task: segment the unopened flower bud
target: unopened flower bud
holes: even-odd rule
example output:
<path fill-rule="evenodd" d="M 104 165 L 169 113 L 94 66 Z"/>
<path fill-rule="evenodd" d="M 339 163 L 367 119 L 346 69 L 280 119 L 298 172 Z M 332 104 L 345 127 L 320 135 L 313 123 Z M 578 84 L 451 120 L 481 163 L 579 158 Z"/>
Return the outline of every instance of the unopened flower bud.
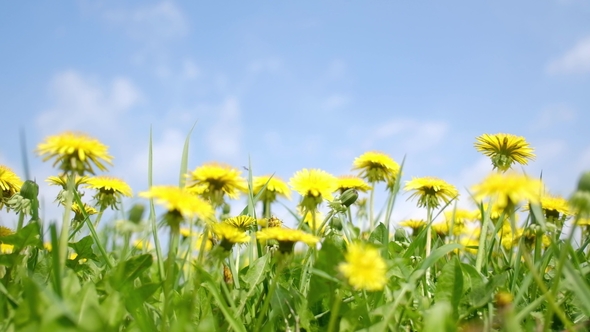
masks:
<path fill-rule="evenodd" d="M 331 220 L 331 225 L 334 229 L 338 230 L 342 230 L 342 220 L 338 217 L 333 217 Z"/>
<path fill-rule="evenodd" d="M 590 171 L 586 171 L 588 172 L 583 173 L 579 180 L 577 190 L 580 191 L 585 192 L 589 192 L 590 194 Z"/>
<path fill-rule="evenodd" d="M 140 223 L 144 213 L 145 209 L 144 205 L 140 204 L 136 204 L 129 210 L 128 220 L 136 224 Z"/>
<path fill-rule="evenodd" d="M 25 198 L 30 200 L 35 199 L 37 198 L 39 190 L 39 188 L 38 184 L 33 181 L 29 180 L 26 180 L 21 187 L 20 192 L 21 196 Z"/>
<path fill-rule="evenodd" d="M 340 196 L 340 200 L 344 206 L 349 207 L 358 199 L 358 193 L 354 188 L 353 190 L 352 188 L 347 190 Z"/>

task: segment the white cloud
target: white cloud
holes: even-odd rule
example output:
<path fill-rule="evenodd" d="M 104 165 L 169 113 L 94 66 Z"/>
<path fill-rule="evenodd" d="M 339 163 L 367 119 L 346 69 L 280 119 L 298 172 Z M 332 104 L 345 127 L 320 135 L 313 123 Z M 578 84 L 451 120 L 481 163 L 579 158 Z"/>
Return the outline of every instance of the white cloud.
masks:
<path fill-rule="evenodd" d="M 171 1 L 163 1 L 158 3 L 145 6 L 129 10 L 117 9 L 119 10 L 109 10 L 105 12 L 104 17 L 108 20 L 118 25 L 122 26 L 130 37 L 153 44 L 185 35 L 188 30 L 188 24 L 186 18 L 180 9 Z"/>
<path fill-rule="evenodd" d="M 282 68 L 282 64 L 281 60 L 275 57 L 271 57 L 265 59 L 257 60 L 250 63 L 247 68 L 250 73 L 257 74 L 263 72 L 267 72 L 274 73 L 278 71 Z"/>
<path fill-rule="evenodd" d="M 183 62 L 182 77 L 188 80 L 193 80 L 197 78 L 200 74 L 200 70 L 199 67 L 191 60 L 187 59 Z"/>
<path fill-rule="evenodd" d="M 111 131 L 113 124 L 118 122 L 120 116 L 136 105 L 141 100 L 141 93 L 129 79 L 122 77 L 114 78 L 106 89 L 72 69 L 56 75 L 50 85 L 50 96 L 54 101 L 54 105 L 50 108 L 41 112 L 35 120 L 37 127 L 44 134 L 52 133 L 65 130 L 87 130 L 96 131 L 101 129 Z"/>
<path fill-rule="evenodd" d="M 542 111 L 540 113 L 538 117 L 534 122 L 532 126 L 533 130 L 543 130 L 551 127 L 557 124 L 561 123 L 565 123 L 573 121 L 576 117 L 576 112 L 572 109 L 565 105 L 555 105 L 546 108 Z"/>
<path fill-rule="evenodd" d="M 186 135 L 176 129 L 168 128 L 164 130 L 160 139 L 153 142 L 152 147 L 153 159 L 152 169 L 153 171 L 152 176 L 154 185 L 163 184 L 177 184 L 179 177 L 180 163 Z M 147 147 L 132 157 L 126 173 L 134 178 L 128 180 L 129 182 L 140 183 L 147 183 L 148 157 L 148 151 L 149 147 Z"/>
<path fill-rule="evenodd" d="M 207 133 L 206 141 L 211 152 L 215 157 L 230 158 L 237 156 L 240 151 L 242 134 L 242 126 L 240 118 L 240 109 L 238 100 L 234 97 L 228 97 L 221 106 L 214 110 L 217 117 L 216 121 Z"/>
<path fill-rule="evenodd" d="M 586 37 L 578 42 L 574 47 L 566 52 L 559 58 L 550 62 L 547 66 L 547 72 L 551 74 L 577 74 L 590 72 L 590 37 Z"/>
<path fill-rule="evenodd" d="M 401 139 L 400 143 L 402 148 L 408 152 L 414 152 L 428 149 L 439 144 L 444 138 L 448 132 L 449 126 L 447 122 L 427 121 L 419 121 L 411 119 L 394 119 L 372 128 L 368 131 L 367 138 L 364 143 L 364 148 L 371 148 L 373 144 L 381 140 L 387 139 L 399 135 Z"/>
<path fill-rule="evenodd" d="M 350 98 L 344 95 L 338 94 L 333 94 L 328 97 L 322 102 L 322 108 L 328 111 L 336 110 L 345 106 L 350 102 Z"/>

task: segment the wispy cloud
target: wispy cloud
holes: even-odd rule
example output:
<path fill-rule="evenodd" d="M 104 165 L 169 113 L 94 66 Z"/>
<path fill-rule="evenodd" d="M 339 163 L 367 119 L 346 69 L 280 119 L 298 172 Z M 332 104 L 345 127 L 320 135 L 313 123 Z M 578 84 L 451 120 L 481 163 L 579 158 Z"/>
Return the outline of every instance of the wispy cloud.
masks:
<path fill-rule="evenodd" d="M 174 128 L 168 128 L 163 131 L 161 136 L 153 142 L 152 148 L 153 158 L 153 164 L 152 164 L 154 184 L 176 184 L 178 180 L 183 147 L 186 134 Z M 148 147 L 146 143 L 145 148 L 137 152 L 130 160 L 129 164 L 125 166 L 127 168 L 125 174 L 132 176 L 128 181 L 135 183 L 146 183 L 148 164 Z"/>
<path fill-rule="evenodd" d="M 323 110 L 329 111 L 333 111 L 341 108 L 349 104 L 350 100 L 348 96 L 341 94 L 336 93 L 329 96 L 323 101 L 321 106 Z"/>
<path fill-rule="evenodd" d="M 590 37 L 586 37 L 578 42 L 574 47 L 567 51 L 560 57 L 550 62 L 547 66 L 547 72 L 551 74 L 581 74 L 590 72 Z"/>
<path fill-rule="evenodd" d="M 50 84 L 50 97 L 53 101 L 53 106 L 39 113 L 35 120 L 37 128 L 44 134 L 54 133 L 58 131 L 69 130 L 85 130 L 93 132 L 104 130 L 111 132 L 113 124 L 117 124 L 123 114 L 138 104 L 141 99 L 141 93 L 129 78 L 118 77 L 111 80 L 110 84 L 104 86 L 92 79 L 84 76 L 75 70 L 68 70 L 55 75 Z"/>
<path fill-rule="evenodd" d="M 540 112 L 536 120 L 533 121 L 532 128 L 534 130 L 544 130 L 551 127 L 555 126 L 557 124 L 565 123 L 573 121 L 576 117 L 576 113 L 573 109 L 568 106 L 563 104 L 555 105 L 546 108 Z"/>
<path fill-rule="evenodd" d="M 186 17 L 173 1 L 163 1 L 158 3 L 139 7 L 131 9 L 110 9 L 104 12 L 104 17 L 109 21 L 124 28 L 127 34 L 132 38 L 146 42 L 153 43 L 157 43 L 182 36 L 186 34 L 188 30 L 188 25 Z"/>
<path fill-rule="evenodd" d="M 364 148 L 371 148 L 376 142 L 394 137 L 399 135 L 401 139 L 400 144 L 402 149 L 407 152 L 413 152 L 425 150 L 438 145 L 444 138 L 448 132 L 449 126 L 448 122 L 434 121 L 422 121 L 411 119 L 393 119 L 371 128 L 364 143 Z"/>
<path fill-rule="evenodd" d="M 221 158 L 235 158 L 240 151 L 241 146 L 240 142 L 242 138 L 242 133 L 241 112 L 238 99 L 234 97 L 229 97 L 224 100 L 222 104 L 213 111 L 217 116 L 214 123 L 209 130 L 207 134 L 206 141 L 209 149 L 213 156 Z"/>

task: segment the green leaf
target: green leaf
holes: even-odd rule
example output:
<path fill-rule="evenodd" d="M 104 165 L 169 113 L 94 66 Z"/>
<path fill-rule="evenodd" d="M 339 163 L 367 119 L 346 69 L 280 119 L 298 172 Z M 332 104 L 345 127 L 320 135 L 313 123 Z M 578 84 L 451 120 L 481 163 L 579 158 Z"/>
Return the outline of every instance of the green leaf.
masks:
<path fill-rule="evenodd" d="M 570 262 L 566 261 L 564 266 L 563 273 L 564 277 L 568 284 L 570 289 L 577 295 L 576 297 L 580 304 L 581 304 L 580 308 L 586 316 L 590 316 L 590 287 L 588 286 L 588 282 L 580 277 L 579 272 L 575 270 Z"/>
<path fill-rule="evenodd" d="M 427 257 L 414 271 L 414 273 L 418 273 L 420 275 L 429 268 L 433 266 L 437 261 L 448 253 L 463 246 L 459 244 L 453 243 L 451 244 L 447 244 L 442 246 L 431 252 L 430 256 Z"/>
<path fill-rule="evenodd" d="M 461 268 L 461 264 L 456 256 L 452 260 L 445 264 L 439 277 L 436 284 L 436 289 L 434 295 L 435 302 L 440 302 L 445 301 L 450 303 L 455 318 L 458 318 L 458 308 L 463 290 L 463 273 Z"/>
<path fill-rule="evenodd" d="M 388 239 L 389 235 L 387 229 L 383 223 L 379 223 L 375 228 L 371 234 L 369 238 L 369 242 L 373 243 L 378 242 L 381 244 L 385 244 L 388 243 Z"/>
<path fill-rule="evenodd" d="M 153 261 L 153 256 L 150 254 L 144 254 L 132 257 L 123 263 L 124 278 L 123 283 L 131 282 L 152 265 Z"/>
<path fill-rule="evenodd" d="M 255 260 L 249 267 L 244 278 L 245 283 L 248 285 L 248 291 L 246 295 L 242 297 L 237 311 L 239 315 L 245 306 L 247 301 L 255 292 L 257 288 L 257 285 L 259 285 L 267 274 L 269 267 L 268 260 L 269 262 L 269 255 L 267 254 Z"/>
<path fill-rule="evenodd" d="M 42 243 L 39 237 L 39 227 L 38 223 L 34 222 L 27 225 L 15 233 L 10 235 L 6 236 L 0 238 L 0 242 L 4 244 L 9 244 L 14 246 L 15 252 L 20 251 L 20 249 L 24 248 L 28 246 L 34 246 L 38 248 L 42 248 Z"/>
<path fill-rule="evenodd" d="M 77 255 L 75 260 L 86 259 L 91 259 L 96 261 L 97 257 L 94 253 L 92 248 L 94 241 L 90 234 L 79 241 L 75 243 L 68 243 L 69 247 L 73 248 Z"/>
<path fill-rule="evenodd" d="M 424 325 L 423 332 L 434 332 L 453 331 L 457 331 L 457 327 L 451 319 L 453 309 L 450 303 L 445 301 L 442 301 L 437 303 L 431 308 L 425 312 L 424 317 Z"/>

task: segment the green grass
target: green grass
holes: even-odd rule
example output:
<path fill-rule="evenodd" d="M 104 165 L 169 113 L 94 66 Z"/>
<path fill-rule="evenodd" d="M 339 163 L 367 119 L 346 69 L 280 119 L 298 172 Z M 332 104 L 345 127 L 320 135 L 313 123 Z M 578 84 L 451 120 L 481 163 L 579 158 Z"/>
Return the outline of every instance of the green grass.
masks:
<path fill-rule="evenodd" d="M 582 245 L 573 245 L 573 234 L 560 238 L 561 228 L 550 228 L 556 222 L 548 219 L 540 206 L 533 204 L 520 226 L 533 232 L 531 237 L 520 236 L 511 249 L 503 246 L 499 231 L 503 222 L 515 221 L 514 211 L 492 219 L 490 209 L 479 206 L 482 217 L 480 235 L 468 249 L 460 243 L 462 235 L 439 235 L 431 229 L 432 222 L 444 211 L 455 211 L 455 201 L 425 211 L 427 226 L 414 233 L 394 226 L 398 220 L 391 220 L 400 188 L 399 182 L 389 191 L 371 193 L 370 204 L 375 201 L 373 195 L 386 194 L 385 207 L 371 220 L 354 205 L 347 210 L 332 206 L 323 222 L 325 228 L 318 247 L 298 246 L 294 253 L 281 253 L 275 248 L 256 241 L 256 225 L 250 229 L 251 242 L 234 246 L 230 253 L 216 245 L 208 251 L 204 240 L 195 246 L 197 235 L 209 236 L 210 229 L 200 220 L 184 221 L 183 225 L 191 228 L 192 239 L 180 236 L 178 227 L 161 226 L 153 200 L 145 201 L 148 215 L 138 231 L 123 230 L 110 225 L 94 228 L 95 217 L 83 210 L 83 221 L 72 220 L 68 207 L 74 202 L 81 206 L 83 195 L 74 189 L 72 177 L 64 209 L 63 227 L 40 220 L 38 200 L 30 214 L 11 212 L 22 226 L 14 234 L 0 237 L 0 243 L 14 246 L 0 256 L 0 331 L 360 331 L 522 331 L 587 330 L 590 326 L 590 267 L 588 263 L 590 234 L 587 228 L 580 229 Z M 387 283 L 381 291 L 354 290 L 339 272 L 338 265 L 344 261 L 347 245 L 350 241 L 363 241 L 379 249 L 387 267 Z M 239 214 L 261 217 L 263 205 L 252 191 L 254 170 L 249 162 L 247 181 L 249 189 L 245 205 Z M 185 185 L 188 166 L 189 137 L 187 137 L 179 167 L 179 186 Z M 152 185 L 152 143 L 150 130 L 147 184 Z M 130 240 L 148 238 L 154 247 L 137 248 Z M 300 217 L 292 210 L 294 223 L 305 229 Z M 169 236 L 167 244 L 162 247 L 161 236 Z M 48 251 L 43 245 L 50 242 L 55 250 Z M 368 229 L 359 229 L 360 225 L 374 225 Z M 548 235 L 549 244 L 543 242 L 543 235 Z M 373 206 L 369 206 L 369 216 L 373 216 Z"/>

